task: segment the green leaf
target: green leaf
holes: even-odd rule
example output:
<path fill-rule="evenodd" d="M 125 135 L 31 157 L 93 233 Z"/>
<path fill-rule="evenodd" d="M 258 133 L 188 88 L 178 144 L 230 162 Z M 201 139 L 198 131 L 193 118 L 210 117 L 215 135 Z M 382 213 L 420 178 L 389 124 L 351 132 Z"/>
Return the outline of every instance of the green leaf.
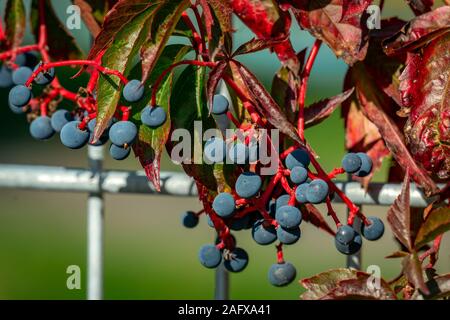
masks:
<path fill-rule="evenodd" d="M 112 43 L 104 53 L 102 57 L 102 65 L 110 69 L 119 71 L 126 76 L 128 75 L 133 66 L 133 60 L 148 34 L 154 7 L 151 7 L 137 15 L 131 20 L 121 29 L 116 34 Z M 101 74 L 97 86 L 97 99 L 98 109 L 96 127 L 94 133 L 94 140 L 101 136 L 109 121 L 115 112 L 121 96 L 122 83 L 118 77 Z"/>
<path fill-rule="evenodd" d="M 43 1 L 43 7 L 44 17 L 41 17 L 39 13 L 39 0 L 33 0 L 30 18 L 31 20 L 32 31 L 38 43 L 39 40 L 39 19 L 44 18 L 47 31 L 47 40 L 50 57 L 56 60 L 66 60 L 79 59 L 84 57 L 84 54 L 77 44 L 75 40 L 62 23 L 57 16 L 50 1 Z"/>
<path fill-rule="evenodd" d="M 6 35 L 9 47 L 14 48 L 18 47 L 22 42 L 25 33 L 26 23 L 26 17 L 25 8 L 22 0 L 8 0 L 6 5 L 5 12 Z"/>
<path fill-rule="evenodd" d="M 133 105 L 133 117 L 132 119 L 139 128 L 139 132 L 137 140 L 133 146 L 134 153 L 138 158 L 145 171 L 147 176 L 154 186 L 156 190 L 160 191 L 160 160 L 163 148 L 169 136 L 171 126 L 170 123 L 170 97 L 173 79 L 173 73 L 169 73 L 166 77 L 158 91 L 157 96 L 157 101 L 158 105 L 165 109 L 168 117 L 164 125 L 155 129 L 145 126 L 140 120 L 140 114 L 142 109 L 149 104 L 151 97 L 151 90 L 147 91 L 143 99 Z M 165 47 L 153 71 L 145 85 L 147 87 L 170 65 L 181 60 L 192 48 L 189 46 L 174 44 Z M 134 67 L 130 73 L 134 79 L 140 77 L 141 68 L 140 63 Z"/>
<path fill-rule="evenodd" d="M 153 19 L 151 29 L 150 36 L 143 45 L 141 50 L 142 70 L 142 81 L 145 81 L 149 75 L 168 40 L 175 28 L 184 10 L 188 8 L 190 4 L 190 0 L 172 0 L 168 1 L 163 1 L 157 10 Z"/>
<path fill-rule="evenodd" d="M 450 208 L 446 207 L 442 207 L 434 210 L 429 213 L 425 220 L 420 227 L 415 240 L 415 246 L 418 250 L 427 243 L 435 239 L 438 235 L 442 234 L 450 229 Z"/>

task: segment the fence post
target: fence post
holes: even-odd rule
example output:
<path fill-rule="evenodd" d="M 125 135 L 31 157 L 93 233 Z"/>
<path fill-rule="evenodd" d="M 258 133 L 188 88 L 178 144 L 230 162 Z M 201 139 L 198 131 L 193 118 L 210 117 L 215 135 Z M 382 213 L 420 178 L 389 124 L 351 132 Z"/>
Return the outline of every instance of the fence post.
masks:
<path fill-rule="evenodd" d="M 103 197 L 101 187 L 101 179 L 99 179 L 99 187 L 97 192 L 90 193 L 88 197 L 87 208 L 87 242 L 88 246 L 87 250 L 88 254 L 87 261 L 87 300 L 101 300 L 103 297 L 103 238 L 104 210 Z M 94 146 L 88 145 L 88 158 L 89 166 L 93 174 L 100 174 L 102 169 L 103 153 L 103 146 Z"/>

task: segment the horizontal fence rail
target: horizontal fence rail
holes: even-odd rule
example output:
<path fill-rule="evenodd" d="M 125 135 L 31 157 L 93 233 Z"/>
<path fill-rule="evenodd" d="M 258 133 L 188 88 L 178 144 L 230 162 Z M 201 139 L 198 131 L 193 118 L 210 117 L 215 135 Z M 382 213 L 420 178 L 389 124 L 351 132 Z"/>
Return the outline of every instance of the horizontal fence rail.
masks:
<path fill-rule="evenodd" d="M 102 193 L 129 193 L 142 194 L 157 193 L 153 186 L 149 182 L 143 171 L 106 171 L 97 172 L 87 169 L 82 169 L 46 166 L 0 164 L 0 188 L 12 188 L 53 191 Z M 370 183 L 367 192 L 362 188 L 358 182 L 345 182 L 337 181 L 336 185 L 355 203 L 361 205 L 391 205 L 401 191 L 401 184 L 385 183 Z M 183 173 L 173 172 L 161 172 L 161 190 L 161 194 L 175 196 L 196 196 L 197 192 L 194 180 Z M 411 207 L 425 207 L 432 199 L 426 200 L 423 194 L 415 185 L 411 183 Z M 339 198 L 335 197 L 334 201 L 339 202 Z"/>

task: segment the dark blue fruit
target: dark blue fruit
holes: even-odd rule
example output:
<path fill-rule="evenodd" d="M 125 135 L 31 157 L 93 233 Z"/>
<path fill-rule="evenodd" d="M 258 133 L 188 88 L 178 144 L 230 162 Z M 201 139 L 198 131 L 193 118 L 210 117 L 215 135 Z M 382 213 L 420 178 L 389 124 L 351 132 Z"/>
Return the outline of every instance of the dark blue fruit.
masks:
<path fill-rule="evenodd" d="M 270 267 L 268 275 L 269 281 L 272 285 L 279 287 L 285 286 L 291 283 L 295 279 L 296 275 L 296 269 L 292 264 L 288 262 L 283 262 L 285 263 L 280 263 L 274 264 Z"/>
<path fill-rule="evenodd" d="M 26 67 L 20 67 L 13 71 L 12 76 L 13 83 L 17 85 L 24 85 L 27 81 L 30 76 L 31 76 L 33 72 L 30 68 Z"/>
<path fill-rule="evenodd" d="M 346 245 L 350 243 L 354 238 L 356 234 L 356 233 L 352 226 L 347 225 L 343 225 L 338 228 L 335 236 L 336 240 L 342 244 Z"/>
<path fill-rule="evenodd" d="M 74 149 L 78 149 L 82 147 L 87 143 L 89 138 L 89 134 L 88 130 L 80 130 L 79 126 L 81 122 L 79 121 L 71 121 L 65 125 L 62 129 L 60 133 L 60 137 L 62 144 L 69 148 Z"/>
<path fill-rule="evenodd" d="M 216 94 L 213 98 L 212 113 L 216 115 L 220 115 L 226 113 L 228 110 L 229 104 L 228 99 L 224 96 L 220 94 Z"/>
<path fill-rule="evenodd" d="M 308 177 L 308 170 L 301 166 L 296 166 L 294 167 L 293 167 L 290 173 L 290 178 L 293 183 L 298 185 L 301 184 L 302 184 L 307 181 Z"/>
<path fill-rule="evenodd" d="M 10 90 L 9 95 L 9 102 L 14 105 L 20 107 L 22 107 L 28 104 L 32 97 L 32 94 L 30 89 L 25 86 L 21 85 L 16 85 Z"/>
<path fill-rule="evenodd" d="M 240 197 L 245 198 L 251 198 L 255 196 L 259 191 L 262 185 L 262 181 L 260 176 L 252 172 L 243 172 L 238 178 L 235 185 L 236 192 Z"/>
<path fill-rule="evenodd" d="M 12 102 L 8 102 L 8 105 L 11 111 L 16 114 L 21 114 L 25 113 L 24 108 L 25 107 L 18 107 L 12 104 L 10 103 Z"/>
<path fill-rule="evenodd" d="M 283 206 L 288 205 L 288 204 L 290 197 L 289 195 L 285 194 L 280 196 L 276 199 L 275 206 L 275 211 L 279 209 L 279 208 Z"/>
<path fill-rule="evenodd" d="M 122 147 L 116 146 L 115 144 L 111 144 L 110 147 L 109 152 L 111 157 L 116 160 L 122 160 L 126 159 L 129 155 L 131 150 L 131 147 L 124 148 Z"/>
<path fill-rule="evenodd" d="M 216 268 L 220 263 L 222 259 L 222 255 L 220 251 L 215 245 L 208 244 L 203 246 L 202 246 L 199 252 L 199 259 L 202 265 L 208 268 Z"/>
<path fill-rule="evenodd" d="M 370 174 L 372 170 L 373 164 L 371 159 L 367 154 L 360 152 L 362 153 L 357 153 L 357 155 L 360 159 L 361 161 L 361 165 L 360 169 L 356 172 L 354 174 L 359 177 L 364 177 Z"/>
<path fill-rule="evenodd" d="M 244 164 L 248 162 L 249 154 L 249 150 L 247 146 L 243 143 L 240 142 L 233 144 L 230 148 L 228 152 L 229 159 L 233 162 L 231 163 L 240 164 Z"/>
<path fill-rule="evenodd" d="M 137 137 L 137 128 L 135 124 L 129 121 L 118 121 L 112 125 L 109 131 L 109 136 L 112 143 L 118 146 L 131 145 Z"/>
<path fill-rule="evenodd" d="M 344 156 L 344 157 L 342 161 L 342 166 L 344 170 L 348 173 L 354 173 L 358 171 L 361 167 L 362 162 L 360 158 L 357 154 L 353 153 L 349 153 Z"/>
<path fill-rule="evenodd" d="M 6 66 L 3 63 L 0 68 L 0 88 L 8 88 L 12 86 L 13 84 L 12 77 L 12 73 L 10 69 Z"/>
<path fill-rule="evenodd" d="M 252 229 L 252 236 L 255 241 L 256 242 L 261 245 L 267 245 L 273 243 L 277 238 L 275 227 L 261 219 L 255 222 Z"/>
<path fill-rule="evenodd" d="M 207 141 L 206 142 L 204 148 L 204 155 L 203 155 L 205 162 L 209 164 L 216 163 L 223 163 L 224 160 L 226 155 L 226 144 L 221 138 L 215 137 L 213 137 Z"/>
<path fill-rule="evenodd" d="M 232 223 L 231 221 L 230 229 L 236 231 L 238 231 L 249 228 L 248 227 L 250 222 L 250 214 L 246 214 L 245 216 L 237 219 L 233 219 Z"/>
<path fill-rule="evenodd" d="M 52 114 L 51 119 L 51 125 L 53 129 L 57 132 L 61 131 L 64 125 L 71 121 L 73 121 L 73 117 L 71 113 L 69 111 L 62 109 L 60 109 Z"/>
<path fill-rule="evenodd" d="M 328 184 L 323 180 L 321 179 L 316 179 L 311 182 L 306 190 L 306 198 L 308 202 L 315 204 L 322 203 L 326 198 L 328 196 L 329 190 Z"/>
<path fill-rule="evenodd" d="M 384 224 L 379 218 L 372 216 L 368 217 L 367 218 L 371 224 L 369 225 L 362 224 L 361 229 L 362 235 L 368 240 L 373 241 L 377 240 L 383 236 L 384 232 Z"/>
<path fill-rule="evenodd" d="M 310 160 L 309 155 L 307 151 L 303 149 L 297 149 L 293 151 L 286 157 L 285 162 L 287 168 L 291 170 L 296 166 L 302 166 L 306 168 L 310 165 Z"/>
<path fill-rule="evenodd" d="M 88 122 L 88 129 L 90 134 L 88 142 L 89 140 L 89 145 L 98 146 L 104 145 L 109 139 L 109 130 L 113 122 L 113 120 L 109 120 L 108 126 L 104 131 L 98 140 L 94 143 L 92 143 L 94 136 L 94 132 L 96 124 L 96 119 L 94 118 Z M 122 160 L 126 158 L 130 152 L 130 148 L 124 148 L 116 146 L 118 148 L 114 148 L 110 147 L 110 154 L 113 158 L 117 160 Z M 115 156 L 118 157 L 116 158 L 121 158 L 120 154 L 121 155 L 126 157 L 125 158 L 121 159 L 116 159 Z M 114 157 L 111 152 L 116 152 Z M 114 149 L 114 151 L 111 150 Z M 126 152 L 126 156 L 125 155 Z"/>
<path fill-rule="evenodd" d="M 196 212 L 189 211 L 187 211 L 182 214 L 182 218 L 181 216 L 183 226 L 187 228 L 193 228 L 198 225 L 199 220 L 198 216 L 194 213 Z"/>
<path fill-rule="evenodd" d="M 284 244 L 288 245 L 296 243 L 299 239 L 301 235 L 300 227 L 296 227 L 291 229 L 286 229 L 281 226 L 280 226 L 276 229 L 277 233 L 277 237 L 280 242 Z"/>
<path fill-rule="evenodd" d="M 140 100 L 143 97 L 144 93 L 144 85 L 138 80 L 134 79 L 132 80 L 131 80 L 124 86 L 123 91 L 123 96 L 126 101 L 131 102 L 136 102 Z"/>
<path fill-rule="evenodd" d="M 236 248 L 230 252 L 226 257 L 224 261 L 224 265 L 227 270 L 233 272 L 239 272 L 245 269 L 245 268 L 248 264 L 249 257 L 248 256 L 247 252 L 241 248 Z"/>
<path fill-rule="evenodd" d="M 40 116 L 31 122 L 30 129 L 30 133 L 33 138 L 40 140 L 44 140 L 48 139 L 53 136 L 54 132 L 55 132 L 52 127 L 51 124 L 50 118 L 46 116 Z"/>
<path fill-rule="evenodd" d="M 355 235 L 352 241 L 351 242 L 347 244 L 343 244 L 336 239 L 338 238 L 335 238 L 335 245 L 338 251 L 342 253 L 347 255 L 351 255 L 356 253 L 360 250 L 362 243 L 362 239 L 360 235 L 360 234 L 355 231 Z"/>
<path fill-rule="evenodd" d="M 299 209 L 293 206 L 286 205 L 281 207 L 277 209 L 275 218 L 280 225 L 285 228 L 290 229 L 294 228 L 299 226 L 302 221 L 302 215 Z"/>
<path fill-rule="evenodd" d="M 141 114 L 141 118 L 140 118 L 142 123 L 152 128 L 157 128 L 164 124 L 166 122 L 167 116 L 165 111 L 162 107 L 156 106 L 155 107 L 147 106 L 142 110 Z"/>
<path fill-rule="evenodd" d="M 233 197 L 230 193 L 229 193 L 224 192 L 217 195 L 214 200 L 212 206 L 214 210 L 220 217 L 225 218 L 231 217 L 235 212 L 235 201 Z"/>
<path fill-rule="evenodd" d="M 34 82 L 39 85 L 47 85 L 51 83 L 55 77 L 55 69 L 53 68 L 51 68 L 47 70 L 41 72 L 35 77 Z M 39 65 L 37 65 L 34 69 L 35 72 L 39 67 Z"/>
<path fill-rule="evenodd" d="M 296 200 L 300 203 L 307 203 L 308 201 L 306 195 L 306 193 L 309 187 L 309 183 L 304 183 L 297 186 L 295 193 Z"/>

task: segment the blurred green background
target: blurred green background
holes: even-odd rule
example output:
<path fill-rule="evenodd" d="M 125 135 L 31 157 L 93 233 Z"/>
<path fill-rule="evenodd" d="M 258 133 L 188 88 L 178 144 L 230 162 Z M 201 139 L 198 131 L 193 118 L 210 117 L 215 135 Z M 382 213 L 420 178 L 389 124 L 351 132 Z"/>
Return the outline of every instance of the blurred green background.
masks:
<path fill-rule="evenodd" d="M 162 196 L 105 195 L 105 299 L 212 299 L 214 290 L 214 271 L 203 268 L 197 261 L 197 252 L 202 244 L 211 243 L 215 236 L 202 217 L 198 227 L 189 231 L 180 225 L 180 213 L 185 210 L 195 210 L 201 208 L 196 198 L 178 198 Z M 0 194 L 0 299 L 84 299 L 86 294 L 86 194 L 38 192 L 8 189 L 1 189 Z M 0 163 L 55 165 L 73 167 L 87 167 L 86 149 L 71 151 L 63 147 L 56 136 L 48 142 L 36 142 L 28 134 L 28 126 L 24 117 L 12 114 L 7 105 L 6 90 L 0 90 Z M 303 290 L 297 281 L 285 288 L 274 288 L 267 282 L 267 273 L 270 266 L 276 259 L 274 246 L 258 247 L 252 239 L 249 231 L 236 232 L 237 242 L 250 253 L 250 261 L 246 270 L 239 274 L 231 274 L 231 299 L 297 299 Z M 298 268 L 298 280 L 332 268 L 345 266 L 345 257 L 336 252 L 332 237 L 307 224 L 302 224 L 302 239 L 295 245 L 286 248 L 285 257 Z M 318 153 L 325 168 L 330 169 L 339 164 L 344 151 L 344 128 L 338 110 L 330 119 L 307 132 L 307 137 Z M 308 96 L 308 103 L 340 92 L 346 65 L 335 57 L 327 47 L 323 46 L 312 73 Z M 400 261 L 383 259 L 397 248 L 389 230 L 381 240 L 375 243 L 366 241 L 363 246 L 363 269 L 370 265 L 378 265 L 384 278 L 391 279 L 400 271 Z M 274 55 L 265 51 L 241 58 L 266 84 L 270 84 L 272 76 L 280 66 Z M 66 285 L 66 268 L 70 265 L 79 265 L 82 273 L 82 290 L 67 290 Z M 406 19 L 411 17 L 410 11 L 402 1 L 387 1 L 383 16 L 396 15 Z M 313 39 L 294 23 L 292 37 L 296 50 L 312 45 Z M 104 164 L 107 169 L 140 169 L 137 160 L 132 157 L 122 162 L 115 162 L 107 156 Z M 438 271 L 450 270 L 449 241 L 448 235 L 443 242 Z M 57 70 L 63 83 L 75 89 L 87 78 L 82 78 L 76 82 L 68 80 L 76 69 Z M 236 45 L 249 39 L 253 35 L 237 20 Z M 69 1 L 52 1 L 62 21 L 67 18 L 66 9 Z M 379 216 L 385 221 L 386 207 L 367 207 L 363 208 L 367 214 Z M 86 52 L 89 39 L 84 28 L 73 32 Z M 162 163 L 162 170 L 180 170 L 166 158 Z M 375 180 L 384 181 L 387 166 L 385 165 Z M 340 218 L 345 218 L 345 208 L 339 204 L 337 208 Z M 0 0 L 0 9 L 3 16 L 5 1 Z M 34 41 L 27 34 L 27 43 Z"/>

